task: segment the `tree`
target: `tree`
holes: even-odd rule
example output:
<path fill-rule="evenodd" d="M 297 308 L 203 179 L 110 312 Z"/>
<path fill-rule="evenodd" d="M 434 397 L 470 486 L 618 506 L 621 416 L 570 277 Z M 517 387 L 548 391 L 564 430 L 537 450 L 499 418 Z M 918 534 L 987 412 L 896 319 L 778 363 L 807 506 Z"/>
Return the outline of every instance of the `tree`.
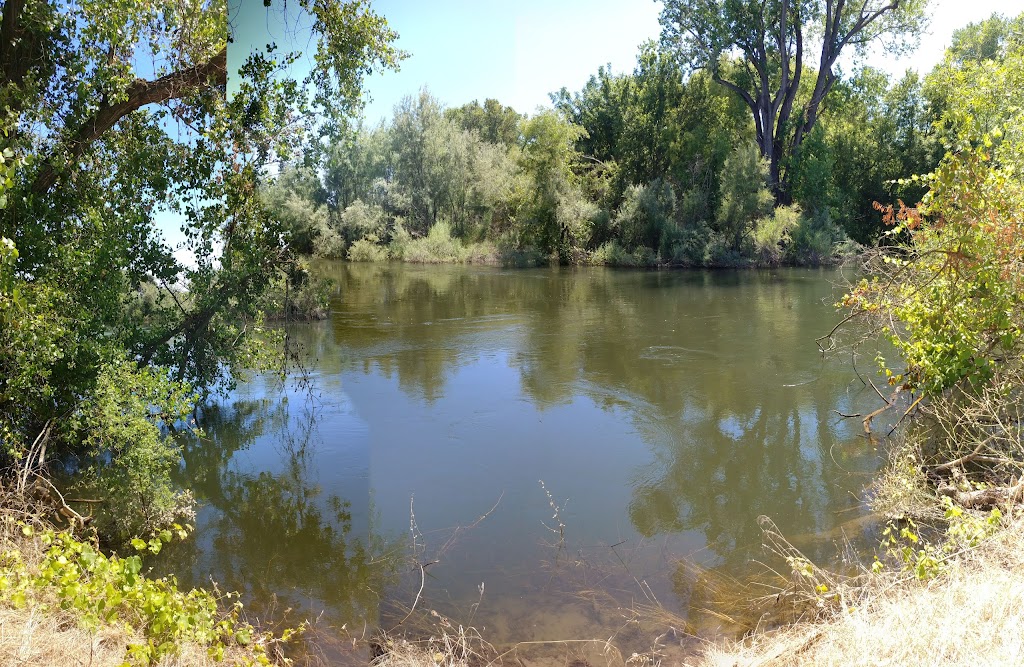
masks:
<path fill-rule="evenodd" d="M 489 143 L 510 146 L 518 144 L 520 137 L 519 125 L 523 117 L 512 108 L 504 106 L 495 99 L 487 98 L 482 107 L 477 100 L 456 109 L 450 109 L 445 112 L 446 117 L 456 122 L 465 130 L 475 131 L 481 139 Z"/>
<path fill-rule="evenodd" d="M 287 278 L 296 258 L 283 225 L 268 213 L 259 192 L 271 162 L 311 154 L 308 138 L 342 131 L 347 115 L 359 108 L 362 77 L 374 68 L 395 64 L 402 54 L 390 45 L 396 36 L 364 1 L 300 0 L 282 11 L 302 12 L 308 19 L 317 47 L 314 68 L 302 81 L 288 75 L 285 66 L 296 58 L 273 47 L 251 53 L 239 71 L 230 73 L 238 88 L 227 96 L 227 46 L 231 29 L 225 0 L 118 0 L 101 4 L 86 0 L 7 0 L 0 10 L 0 122 L 7 143 L 4 154 L 25 159 L 10 180 L 0 218 L 6 315 L 16 313 L 0 333 L 0 433 L 3 445 L 0 463 L 42 463 L 43 453 L 81 454 L 131 465 L 139 438 L 112 432 L 185 414 L 168 397 L 227 386 L 269 341 L 257 337 L 262 295 L 276 282 Z M 169 210 L 179 216 L 185 239 L 178 255 L 164 244 L 155 220 Z M 177 388 L 158 387 L 165 403 L 127 400 L 134 388 L 167 382 L 169 375 Z M 108 391 L 111 383 L 124 389 L 122 398 Z M 123 452 L 102 443 L 127 442 Z M 153 475 L 167 479 L 158 465 Z"/>
<path fill-rule="evenodd" d="M 522 240 L 534 244 L 544 253 L 557 252 L 561 261 L 567 261 L 567 242 L 570 231 L 558 214 L 559 205 L 576 187 L 573 169 L 577 164 L 580 157 L 574 146 L 585 130 L 568 121 L 557 112 L 549 110 L 539 113 L 526 121 L 523 126 L 524 145 L 520 160 L 520 167 L 526 175 L 531 187 L 521 210 L 526 222 L 524 230 L 526 237 Z"/>
<path fill-rule="evenodd" d="M 716 82 L 735 93 L 749 109 L 753 120 L 757 147 L 769 164 L 770 183 L 777 203 L 789 203 L 789 176 L 783 171 L 786 158 L 796 152 L 817 122 L 822 105 L 838 79 L 834 68 L 841 54 L 850 49 L 862 51 L 871 43 L 880 42 L 892 53 L 912 47 L 924 24 L 926 0 L 867 0 L 849 3 L 844 0 L 666 0 L 661 16 L 662 43 L 675 53 L 683 67 L 691 71 L 701 69 L 709 71 Z M 805 38 L 820 40 L 820 52 L 813 87 L 801 109 L 796 106 L 805 69 Z"/>
<path fill-rule="evenodd" d="M 876 317 L 899 354 L 898 366 L 887 366 L 894 385 L 935 396 L 955 385 L 975 392 L 999 374 L 1020 369 L 1024 322 L 1020 299 L 1024 285 L 1021 270 L 1024 244 L 1024 119 L 1019 112 L 1024 98 L 1024 42 L 1010 43 L 998 59 L 957 59 L 952 48 L 937 72 L 957 86 L 950 90 L 942 120 L 949 149 L 933 173 L 916 178 L 929 188 L 918 208 L 880 206 L 893 228 L 889 233 L 896 247 L 870 266 L 877 278 L 860 282 L 845 300 L 856 316 Z"/>
<path fill-rule="evenodd" d="M 726 160 L 721 177 L 721 189 L 719 207 L 716 219 L 716 228 L 726 240 L 731 250 L 738 252 L 742 251 L 744 243 L 754 226 L 755 221 L 771 211 L 771 195 L 766 188 L 768 172 L 768 166 L 752 144 L 739 145 Z"/>

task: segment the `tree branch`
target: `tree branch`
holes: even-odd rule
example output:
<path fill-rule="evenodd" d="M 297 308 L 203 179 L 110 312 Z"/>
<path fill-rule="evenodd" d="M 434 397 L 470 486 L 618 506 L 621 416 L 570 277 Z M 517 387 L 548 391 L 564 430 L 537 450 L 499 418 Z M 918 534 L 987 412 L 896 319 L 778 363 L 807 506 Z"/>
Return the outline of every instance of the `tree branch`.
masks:
<path fill-rule="evenodd" d="M 54 150 L 43 164 L 32 184 L 31 193 L 42 195 L 50 191 L 59 178 L 55 162 L 63 157 L 65 164 L 73 163 L 86 149 L 125 116 L 148 104 L 161 103 L 187 95 L 205 86 L 226 85 L 226 47 L 208 61 L 164 76 L 152 81 L 138 80 L 128 88 L 125 98 L 120 102 L 100 108 L 89 118 L 84 121 L 62 149 Z"/>
<path fill-rule="evenodd" d="M 25 4 L 23 0 L 6 0 L 3 8 L 2 19 L 0 26 L 0 68 L 4 83 L 12 80 L 12 70 L 16 63 L 12 56 L 16 47 L 15 39 L 20 29 L 20 16 Z"/>

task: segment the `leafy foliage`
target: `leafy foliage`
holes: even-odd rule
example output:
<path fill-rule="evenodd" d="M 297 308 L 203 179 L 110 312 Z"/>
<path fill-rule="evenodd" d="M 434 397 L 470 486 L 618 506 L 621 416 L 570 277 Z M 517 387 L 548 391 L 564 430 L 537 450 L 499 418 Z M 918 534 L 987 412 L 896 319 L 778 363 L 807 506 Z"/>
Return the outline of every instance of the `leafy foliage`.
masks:
<path fill-rule="evenodd" d="M 790 195 L 789 175 L 782 170 L 786 160 L 796 154 L 806 136 L 814 129 L 822 104 L 839 78 L 833 69 L 843 51 L 862 50 L 874 42 L 881 42 L 889 52 L 906 52 L 923 29 L 926 0 L 896 2 L 826 3 L 791 0 L 754 1 L 750 0 L 667 0 L 661 14 L 662 44 L 677 57 L 685 70 L 705 70 L 749 109 L 753 123 L 754 139 L 762 157 L 769 162 L 769 183 L 778 203 L 786 203 Z M 804 63 L 804 41 L 814 32 L 822 36 L 816 73 Z M 805 70 L 815 75 L 813 86 L 799 108 L 796 100 L 806 92 L 800 89 Z"/>
<path fill-rule="evenodd" d="M 251 370 L 279 369 L 283 361 L 283 336 L 266 331 L 261 324 L 269 293 L 302 286 L 301 252 L 340 253 L 341 240 L 326 214 L 314 166 L 286 171 L 290 186 L 267 194 L 261 187 L 269 162 L 301 156 L 315 162 L 309 136 L 344 136 L 350 115 L 359 108 L 362 78 L 376 68 L 395 65 L 403 55 L 390 45 L 396 36 L 363 0 L 327 3 L 309 0 L 263 11 L 297 12 L 308 18 L 317 47 L 310 76 L 299 82 L 287 73 L 297 54 L 279 54 L 275 46 L 249 53 L 232 48 L 232 94 L 227 95 L 229 24 L 225 0 L 96 3 L 90 0 L 15 0 L 0 7 L 0 127 L 4 137 L 0 174 L 0 470 L 44 471 L 56 460 L 76 473 L 75 484 L 110 507 L 95 523 L 116 544 L 187 513 L 188 496 L 173 490 L 168 475 L 180 457 L 166 431 L 182 424 L 194 401 L 228 387 Z M 184 240 L 177 249 L 164 244 L 156 221 L 169 215 L 179 219 Z"/>
<path fill-rule="evenodd" d="M 36 539 L 45 550 L 39 562 L 27 562 L 19 550 L 9 549 L 0 554 L 0 600 L 16 608 L 31 607 L 43 612 L 51 608 L 73 610 L 79 623 L 91 629 L 113 624 L 125 625 L 139 634 L 125 649 L 125 665 L 149 665 L 176 654 L 182 642 L 204 645 L 211 658 L 220 661 L 233 646 L 250 646 L 252 658 L 245 658 L 242 664 L 271 664 L 266 651 L 269 642 L 276 641 L 241 619 L 242 604 L 236 601 L 227 611 L 222 611 L 223 603 L 231 598 L 200 590 L 180 591 L 173 579 L 153 579 L 144 575 L 142 560 L 139 554 L 123 557 L 104 554 L 91 544 L 77 540 L 68 533 L 46 530 L 37 535 L 32 527 L 22 524 L 26 539 Z M 158 553 L 175 536 L 169 528 L 162 531 L 149 540 L 134 540 L 135 548 L 142 552 Z M 183 540 L 188 530 L 177 525 L 172 528 Z M 293 637 L 296 631 L 290 629 L 282 639 Z"/>
<path fill-rule="evenodd" d="M 768 165 L 751 143 L 736 148 L 726 161 L 723 170 L 719 208 L 716 220 L 717 231 L 722 234 L 731 249 L 740 253 L 757 220 L 772 210 L 773 198 L 767 187 Z"/>

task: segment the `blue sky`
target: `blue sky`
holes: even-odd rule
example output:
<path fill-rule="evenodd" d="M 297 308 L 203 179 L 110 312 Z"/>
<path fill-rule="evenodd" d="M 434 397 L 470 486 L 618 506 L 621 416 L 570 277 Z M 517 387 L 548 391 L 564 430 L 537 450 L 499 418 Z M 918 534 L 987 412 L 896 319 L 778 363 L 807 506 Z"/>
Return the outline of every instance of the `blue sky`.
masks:
<path fill-rule="evenodd" d="M 451 107 L 491 97 L 522 112 L 534 112 L 537 106 L 549 104 L 548 94 L 565 86 L 572 90 L 580 89 L 599 66 L 610 62 L 614 71 L 632 71 L 640 43 L 658 37 L 660 5 L 650 0 L 522 0 L 518 2 L 468 2 L 464 0 L 441 0 L 427 3 L 407 0 L 383 0 L 372 5 L 400 35 L 398 46 L 411 53 L 398 73 L 390 72 L 369 77 L 367 85 L 373 99 L 365 113 L 370 123 L 390 114 L 398 99 L 426 84 L 434 95 Z"/>
<path fill-rule="evenodd" d="M 398 46 L 411 54 L 398 72 L 390 71 L 367 77 L 366 87 L 371 99 L 364 113 L 369 125 L 390 117 L 394 105 L 405 95 L 412 94 L 424 85 L 448 107 L 491 97 L 524 113 L 549 104 L 548 95 L 564 86 L 573 91 L 580 89 L 600 65 L 610 64 L 614 72 L 631 72 L 640 43 L 658 38 L 661 3 L 650 0 L 531 0 L 482 2 L 466 0 L 380 0 L 372 3 L 373 10 L 384 17 L 399 34 Z M 1020 0 L 931 0 L 932 26 L 914 55 L 898 60 L 876 53 L 867 62 L 898 76 L 909 67 L 926 73 L 942 56 L 954 29 L 988 17 L 995 10 L 1012 16 L 1024 9 Z M 288 26 L 281 23 L 281 1 L 277 0 L 268 14 L 261 0 L 232 0 L 232 20 L 238 40 L 229 51 L 229 68 L 238 66 L 249 42 L 261 46 L 271 39 L 301 50 L 309 44 L 303 41 L 304 26 L 291 7 Z"/>
<path fill-rule="evenodd" d="M 390 116 L 395 103 L 424 85 L 448 107 L 491 97 L 522 112 L 533 112 L 538 105 L 549 105 L 549 94 L 565 86 L 571 91 L 579 90 L 601 65 L 610 63 L 614 72 L 632 72 L 640 43 L 650 39 L 657 40 L 661 31 L 658 19 L 663 3 L 650 0 L 521 0 L 517 2 L 469 2 L 465 0 L 434 0 L 428 3 L 411 0 L 382 0 L 371 5 L 399 34 L 398 46 L 412 54 L 398 72 L 388 72 L 367 78 L 367 89 L 373 99 L 364 112 L 370 125 Z M 931 0 L 932 26 L 913 55 L 897 60 L 879 53 L 869 56 L 868 63 L 898 77 L 909 67 L 926 73 L 941 59 L 955 29 L 985 18 L 996 11 L 1012 16 L 1024 11 L 1022 0 Z"/>

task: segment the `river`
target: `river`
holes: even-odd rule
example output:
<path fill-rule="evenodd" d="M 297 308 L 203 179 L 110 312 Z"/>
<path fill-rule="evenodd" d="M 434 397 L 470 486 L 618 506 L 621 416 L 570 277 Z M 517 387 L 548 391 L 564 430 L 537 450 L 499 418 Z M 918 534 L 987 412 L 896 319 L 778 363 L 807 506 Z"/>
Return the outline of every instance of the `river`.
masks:
<path fill-rule="evenodd" d="M 477 629 L 494 645 L 615 637 L 619 653 L 641 652 L 659 636 L 661 644 L 687 645 L 670 627 L 704 637 L 743 630 L 744 621 L 704 612 L 769 564 L 758 519 L 765 514 L 811 558 L 834 562 L 840 537 L 857 540 L 865 487 L 880 460 L 856 421 L 837 416 L 876 408 L 879 397 L 860 381 L 848 357 L 824 358 L 814 342 L 841 317 L 834 308 L 842 275 L 831 269 L 717 272 L 544 269 L 337 263 L 318 267 L 335 281 L 329 321 L 289 326 L 289 340 L 306 372 L 283 382 L 271 376 L 255 377 L 202 414 L 203 437 L 186 439 L 180 483 L 194 490 L 198 504 L 196 539 L 170 550 L 161 565 L 189 586 L 210 582 L 239 591 L 258 615 L 319 616 L 311 641 L 330 653 L 334 635 L 359 636 L 369 626 L 435 629 L 442 617 Z"/>

